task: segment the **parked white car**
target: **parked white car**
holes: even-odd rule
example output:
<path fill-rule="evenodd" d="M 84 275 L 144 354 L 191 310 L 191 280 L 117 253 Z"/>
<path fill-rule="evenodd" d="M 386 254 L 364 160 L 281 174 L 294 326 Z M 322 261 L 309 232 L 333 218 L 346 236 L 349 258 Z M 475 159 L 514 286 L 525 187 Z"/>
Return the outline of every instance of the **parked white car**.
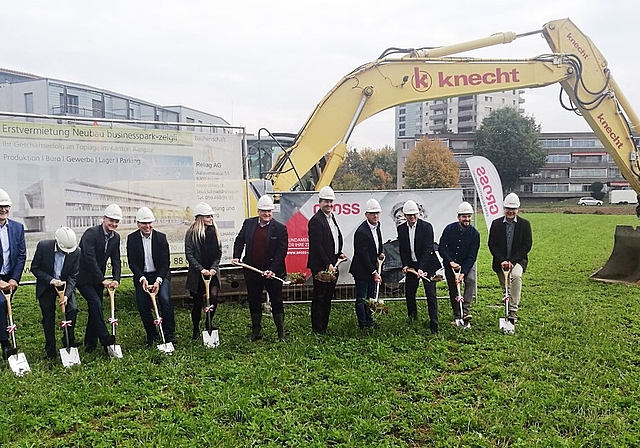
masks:
<path fill-rule="evenodd" d="M 586 205 L 593 206 L 601 206 L 603 203 L 603 201 L 596 199 L 592 197 L 582 197 L 578 200 L 577 204 L 583 206 L 588 206 Z"/>

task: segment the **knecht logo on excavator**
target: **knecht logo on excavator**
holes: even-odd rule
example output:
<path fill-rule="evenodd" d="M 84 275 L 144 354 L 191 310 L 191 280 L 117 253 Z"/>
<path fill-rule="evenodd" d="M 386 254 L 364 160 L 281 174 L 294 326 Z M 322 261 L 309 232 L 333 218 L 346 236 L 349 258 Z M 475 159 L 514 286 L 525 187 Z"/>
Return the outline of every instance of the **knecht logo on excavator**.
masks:
<path fill-rule="evenodd" d="M 520 83 L 521 81 L 519 77 L 520 73 L 516 68 L 505 70 L 499 67 L 494 70 L 481 73 L 459 74 L 446 74 L 443 72 L 437 72 L 437 88 L 456 87 L 474 85 L 482 85 Z M 414 67 L 414 73 L 412 77 L 412 85 L 416 91 L 423 93 L 429 90 L 433 85 L 433 77 L 427 72 L 422 70 L 418 67 Z"/>

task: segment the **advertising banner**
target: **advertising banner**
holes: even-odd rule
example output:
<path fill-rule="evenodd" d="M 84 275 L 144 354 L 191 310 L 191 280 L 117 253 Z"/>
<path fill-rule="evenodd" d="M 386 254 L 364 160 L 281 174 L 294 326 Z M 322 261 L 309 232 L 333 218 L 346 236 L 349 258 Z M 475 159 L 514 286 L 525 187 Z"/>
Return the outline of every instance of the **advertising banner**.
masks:
<path fill-rule="evenodd" d="M 503 198 L 501 179 L 495 167 L 490 160 L 480 156 L 476 156 L 465 159 L 470 170 L 483 211 L 487 228 L 489 231 L 492 221 L 504 215 L 502 206 Z"/>
<path fill-rule="evenodd" d="M 334 208 L 336 219 L 343 235 L 344 243 L 343 251 L 351 261 L 353 253 L 353 235 L 358 226 L 366 219 L 364 214 L 365 204 L 369 199 L 374 198 L 381 204 L 380 225 L 384 243 L 383 250 L 386 256 L 386 260 L 383 266 L 383 278 L 385 282 L 398 282 L 402 277 L 397 238 L 396 226 L 404 222 L 402 207 L 405 201 L 412 199 L 419 205 L 420 218 L 432 223 L 434 230 L 434 238 L 437 243 L 445 226 L 457 219 L 457 209 L 462 199 L 462 189 L 429 189 L 421 190 L 354 191 L 337 192 Z M 319 208 L 317 192 L 287 192 L 281 194 L 280 205 L 273 217 L 287 226 L 289 238 L 289 247 L 286 263 L 288 273 L 303 272 L 309 278 L 311 273 L 306 269 L 308 249 L 308 221 Z M 339 283 L 353 284 L 353 278 L 348 273 L 350 262 L 341 264 Z"/>
<path fill-rule="evenodd" d="M 121 253 L 125 255 L 126 236 L 136 229 L 135 214 L 140 206 L 150 207 L 156 217 L 155 228 L 166 233 L 170 242 L 172 267 L 186 266 L 183 244 L 185 231 L 194 219 L 192 209 L 199 201 L 207 201 L 212 207 L 221 232 L 224 251 L 223 261 L 230 261 L 232 243 L 244 217 L 242 154 L 242 134 L 231 134 L 228 130 L 200 129 L 196 131 L 143 129 L 138 127 L 100 125 L 15 122 L 0 122 L 0 157 L 4 171 L 0 187 L 6 190 L 13 202 L 10 217 L 24 224 L 27 234 L 28 258 L 32 257 L 38 240 L 52 238 L 56 229 L 63 225 L 74 228 L 79 238 L 86 228 L 101 223 L 104 208 L 113 202 L 121 206 L 124 215 L 118 230 L 122 240 Z"/>

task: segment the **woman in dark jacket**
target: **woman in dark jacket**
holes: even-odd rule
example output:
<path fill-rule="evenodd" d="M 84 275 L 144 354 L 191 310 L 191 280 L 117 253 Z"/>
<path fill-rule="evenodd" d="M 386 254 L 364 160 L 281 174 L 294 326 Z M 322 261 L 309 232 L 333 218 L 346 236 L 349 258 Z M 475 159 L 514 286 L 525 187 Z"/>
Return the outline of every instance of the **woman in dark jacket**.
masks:
<path fill-rule="evenodd" d="M 185 254 L 189 265 L 186 286 L 193 299 L 193 307 L 191 311 L 191 315 L 193 326 L 193 339 L 199 339 L 200 335 L 199 325 L 204 304 L 205 288 L 202 276 L 211 276 L 210 289 L 211 320 L 217 308 L 217 300 L 220 283 L 218 273 L 222 250 L 219 231 L 213 217 L 213 210 L 209 204 L 201 202 L 194 209 L 195 220 L 188 229 L 185 236 Z"/>

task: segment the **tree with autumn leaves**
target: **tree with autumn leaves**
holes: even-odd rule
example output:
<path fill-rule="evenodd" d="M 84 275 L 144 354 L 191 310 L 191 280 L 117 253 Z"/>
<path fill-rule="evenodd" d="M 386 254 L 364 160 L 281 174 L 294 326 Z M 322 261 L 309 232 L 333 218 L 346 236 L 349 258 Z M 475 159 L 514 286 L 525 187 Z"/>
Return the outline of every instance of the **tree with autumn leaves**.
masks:
<path fill-rule="evenodd" d="M 344 162 L 340 166 L 337 171 L 331 184 L 333 189 L 342 191 L 355 190 L 379 190 L 392 189 L 396 188 L 397 183 L 397 167 L 396 150 L 390 146 L 386 146 L 378 150 L 374 150 L 370 148 L 366 148 L 359 151 L 353 148 L 347 151 Z"/>
<path fill-rule="evenodd" d="M 411 189 L 442 188 L 455 188 L 459 187 L 459 167 L 448 147 L 439 139 L 430 140 L 428 137 L 424 137 L 417 143 L 415 147 L 410 153 L 405 163 L 404 172 L 404 188 Z"/>

